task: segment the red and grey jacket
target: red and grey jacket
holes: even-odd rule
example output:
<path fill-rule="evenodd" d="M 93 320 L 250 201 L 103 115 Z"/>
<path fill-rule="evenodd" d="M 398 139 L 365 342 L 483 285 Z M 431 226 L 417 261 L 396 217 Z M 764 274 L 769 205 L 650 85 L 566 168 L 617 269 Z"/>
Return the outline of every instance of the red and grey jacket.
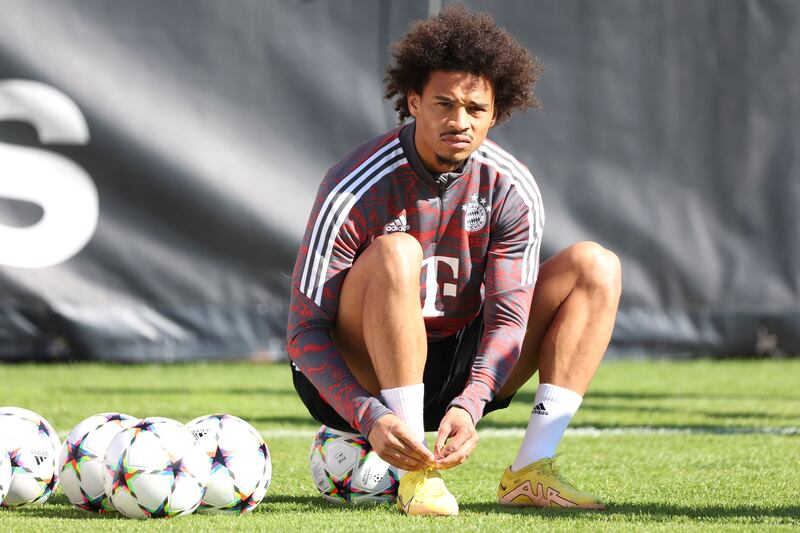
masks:
<path fill-rule="evenodd" d="M 350 372 L 330 335 L 337 312 L 340 290 L 349 268 L 376 237 L 400 230 L 418 239 L 424 254 L 420 278 L 420 302 L 429 342 L 452 336 L 477 317 L 483 304 L 484 333 L 465 389 L 450 404 L 466 409 L 477 424 L 485 405 L 498 392 L 518 358 L 525 331 L 538 270 L 544 214 L 539 189 L 527 168 L 488 138 L 469 158 L 459 174 L 433 176 L 422 164 L 414 147 L 414 126 L 412 122 L 357 147 L 329 170 L 320 186 L 294 268 L 288 330 L 288 352 L 295 370 L 304 374 L 330 406 L 363 435 L 368 435 L 376 420 L 391 411 L 365 390 Z"/>

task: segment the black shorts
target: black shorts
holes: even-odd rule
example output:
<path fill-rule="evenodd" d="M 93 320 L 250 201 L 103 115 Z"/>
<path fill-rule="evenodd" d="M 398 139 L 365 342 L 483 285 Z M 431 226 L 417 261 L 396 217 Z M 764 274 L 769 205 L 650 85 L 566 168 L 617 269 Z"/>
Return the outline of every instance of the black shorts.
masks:
<path fill-rule="evenodd" d="M 425 385 L 424 404 L 424 422 L 426 431 L 436 431 L 451 401 L 464 390 L 477 352 L 483 331 L 482 312 L 476 319 L 455 335 L 437 342 L 429 343 L 428 352 L 423 379 Z M 357 433 L 322 397 L 310 381 L 298 370 L 293 366 L 293 380 L 295 388 L 312 417 L 324 425 L 341 431 Z M 492 400 L 484 406 L 483 414 L 508 407 L 513 395 L 502 401 Z"/>

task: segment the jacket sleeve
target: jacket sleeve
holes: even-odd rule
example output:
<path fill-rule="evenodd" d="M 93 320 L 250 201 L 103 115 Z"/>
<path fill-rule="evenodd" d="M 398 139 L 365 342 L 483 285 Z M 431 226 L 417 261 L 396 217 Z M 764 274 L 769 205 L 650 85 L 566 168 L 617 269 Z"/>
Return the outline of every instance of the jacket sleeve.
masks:
<path fill-rule="evenodd" d="M 350 194 L 339 194 L 327 177 L 320 187 L 298 255 L 293 272 L 291 297 L 287 335 L 287 350 L 293 366 L 307 377 L 322 397 L 345 420 L 364 435 L 368 435 L 377 419 L 390 412 L 383 404 L 360 385 L 350 371 L 331 337 L 331 329 L 335 320 L 340 292 L 344 279 L 358 252 L 365 245 L 366 235 L 364 219 L 357 204 L 347 209 Z"/>
<path fill-rule="evenodd" d="M 538 190 L 530 177 L 528 181 L 517 180 L 510 188 L 491 234 L 484 280 L 484 333 L 464 391 L 451 402 L 451 406 L 458 406 L 468 411 L 476 425 L 482 416 L 484 407 L 502 387 L 519 357 L 527 326 L 534 287 L 538 273 L 539 255 L 544 217 Z"/>

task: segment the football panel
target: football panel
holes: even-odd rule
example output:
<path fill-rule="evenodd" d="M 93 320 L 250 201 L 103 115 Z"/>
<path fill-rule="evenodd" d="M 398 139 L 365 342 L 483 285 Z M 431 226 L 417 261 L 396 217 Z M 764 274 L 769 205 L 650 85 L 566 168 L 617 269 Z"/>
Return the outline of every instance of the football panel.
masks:
<path fill-rule="evenodd" d="M 54 446 L 48 435 L 37 434 L 23 443 L 22 456 L 26 466 L 34 476 L 43 479 L 50 479 L 56 472 L 59 448 Z"/>
<path fill-rule="evenodd" d="M 133 441 L 128 445 L 126 453 L 126 463 L 128 467 L 147 471 L 154 470 L 163 470 L 171 461 L 158 436 L 149 431 L 142 431 L 136 435 Z"/>
<path fill-rule="evenodd" d="M 122 430 L 134 425 L 139 420 L 132 418 L 121 420 L 115 420 L 105 423 L 88 433 L 84 439 L 82 445 L 85 450 L 95 456 L 102 458 L 112 439 Z M 119 415 L 123 417 L 128 415 Z"/>
<path fill-rule="evenodd" d="M 13 477 L 7 495 L 3 502 L 3 506 L 11 507 L 34 503 L 43 495 L 46 488 L 46 484 L 30 474 L 17 472 Z"/>
<path fill-rule="evenodd" d="M 69 500 L 74 505 L 80 505 L 84 504 L 84 498 L 81 492 L 80 480 L 73 468 L 67 466 L 62 472 L 60 483 L 62 490 Z"/>
<path fill-rule="evenodd" d="M 102 478 L 103 468 L 103 464 L 98 460 L 92 459 L 85 462 L 81 469 L 80 482 L 80 486 L 87 495 L 93 500 L 97 499 L 104 494 L 103 477 Z M 63 478 L 61 482 L 63 486 Z"/>
<path fill-rule="evenodd" d="M 150 511 L 154 511 L 160 507 L 168 499 L 172 489 L 173 478 L 171 474 L 168 475 L 158 473 L 154 474 L 140 474 L 135 476 L 128 482 L 138 503 Z"/>
<path fill-rule="evenodd" d="M 351 494 L 351 502 L 356 505 L 371 504 L 375 504 L 394 503 L 396 498 L 394 495 L 388 494 Z"/>
<path fill-rule="evenodd" d="M 265 468 L 260 485 L 259 486 L 266 492 L 270 486 L 272 473 L 272 466 L 271 459 L 268 459 Z"/>
<path fill-rule="evenodd" d="M 324 494 L 329 491 L 333 486 L 332 482 L 328 476 L 324 459 L 321 456 L 317 450 L 312 454 L 310 462 L 312 478 L 318 490 Z"/>
<path fill-rule="evenodd" d="M 228 464 L 228 468 L 232 475 L 239 490 L 244 493 L 252 493 L 260 483 L 264 475 L 266 466 L 266 460 L 259 450 L 250 448 L 252 449 L 241 449 L 234 453 L 229 459 Z"/>
<path fill-rule="evenodd" d="M 103 464 L 110 465 L 112 469 L 116 467 L 120 459 L 127 449 L 136 434 L 133 429 L 127 429 L 120 432 L 113 437 L 103 456 Z"/>
<path fill-rule="evenodd" d="M 261 437 L 250 424 L 236 417 L 226 416 L 222 421 L 221 431 L 219 437 L 219 442 L 222 447 L 226 449 L 243 448 L 241 449 L 253 448 L 257 448 L 262 444 L 263 440 Z"/>
<path fill-rule="evenodd" d="M 374 451 L 370 451 L 355 471 L 351 482 L 351 486 L 362 491 L 370 493 L 383 492 L 392 488 L 392 473 L 390 472 L 391 466 L 377 455 Z"/>
<path fill-rule="evenodd" d="M 324 456 L 326 468 L 329 474 L 336 480 L 340 480 L 346 477 L 354 468 L 361 454 L 361 449 L 342 439 L 330 439 L 324 446 L 322 452 Z"/>
<path fill-rule="evenodd" d="M 105 417 L 102 415 L 93 415 L 81 421 L 72 428 L 65 439 L 65 444 L 68 442 L 74 444 L 84 439 L 85 436 L 92 432 L 105 423 Z"/>
<path fill-rule="evenodd" d="M 218 435 L 220 428 L 220 421 L 217 415 L 206 415 L 196 418 L 188 423 L 187 427 L 200 444 L 203 450 L 209 455 L 213 455 L 216 449 L 218 442 Z"/>
<path fill-rule="evenodd" d="M 211 474 L 211 459 L 199 445 L 199 444 L 193 441 L 188 450 L 184 452 L 182 459 L 183 468 L 193 475 L 200 485 L 205 486 L 209 481 Z"/>
<path fill-rule="evenodd" d="M 4 446 L 0 442 L 0 504 L 4 500 L 11 483 L 12 474 L 9 456 Z"/>
<path fill-rule="evenodd" d="M 121 489 L 116 492 L 111 499 L 112 504 L 116 510 L 125 516 L 131 518 L 146 518 L 147 516 L 139 506 L 136 499 L 131 495 L 127 489 Z"/>
<path fill-rule="evenodd" d="M 220 508 L 234 504 L 237 500 L 234 490 L 233 480 L 228 472 L 224 469 L 220 469 L 212 474 L 202 497 L 202 506 L 207 507 Z"/>
<path fill-rule="evenodd" d="M 320 493 L 323 499 L 331 503 L 341 505 L 345 505 L 348 503 L 346 499 L 338 493 L 331 495 L 332 494 Z"/>
<path fill-rule="evenodd" d="M 203 486 L 199 484 L 197 480 L 190 476 L 184 475 L 180 475 L 176 480 L 170 498 L 170 508 L 172 512 L 184 514 L 190 513 L 195 510 L 200 503 L 204 490 Z"/>
<path fill-rule="evenodd" d="M 153 426 L 152 431 L 159 439 L 167 454 L 173 458 L 181 457 L 187 449 L 195 446 L 197 440 L 184 425 L 176 423 L 158 423 Z"/>

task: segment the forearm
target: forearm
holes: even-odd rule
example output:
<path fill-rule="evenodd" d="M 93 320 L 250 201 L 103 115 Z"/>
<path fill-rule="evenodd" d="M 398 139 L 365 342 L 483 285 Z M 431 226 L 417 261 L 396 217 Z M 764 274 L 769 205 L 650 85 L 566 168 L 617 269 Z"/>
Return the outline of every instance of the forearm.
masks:
<path fill-rule="evenodd" d="M 391 411 L 361 386 L 350 371 L 331 337 L 329 329 L 323 327 L 306 329 L 293 338 L 288 345 L 289 355 L 293 363 L 315 387 L 325 401 L 345 420 L 366 437 L 378 419 Z"/>
<path fill-rule="evenodd" d="M 469 413 L 476 424 L 482 416 L 485 405 L 493 399 L 508 378 L 519 357 L 525 331 L 524 327 L 507 325 L 493 328 L 485 332 L 481 342 L 466 385 L 462 393 L 453 400 L 450 405 L 460 407 Z"/>

